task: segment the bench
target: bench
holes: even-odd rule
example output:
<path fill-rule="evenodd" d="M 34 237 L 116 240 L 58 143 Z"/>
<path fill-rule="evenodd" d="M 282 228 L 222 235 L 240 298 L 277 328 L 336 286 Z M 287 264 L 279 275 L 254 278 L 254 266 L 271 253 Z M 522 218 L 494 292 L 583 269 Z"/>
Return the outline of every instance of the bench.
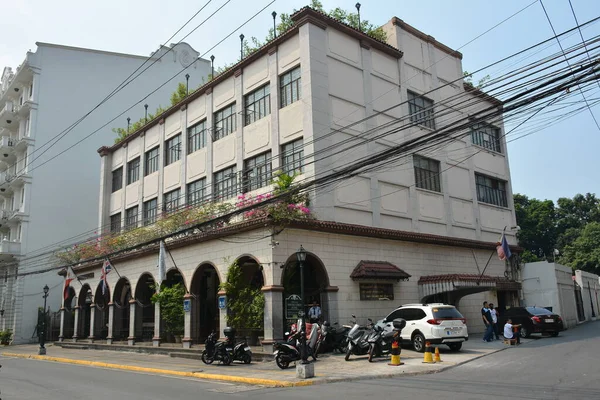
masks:
<path fill-rule="evenodd" d="M 516 345 L 517 343 L 517 339 L 515 338 L 507 339 L 506 337 L 504 340 L 504 344 L 507 345 Z"/>

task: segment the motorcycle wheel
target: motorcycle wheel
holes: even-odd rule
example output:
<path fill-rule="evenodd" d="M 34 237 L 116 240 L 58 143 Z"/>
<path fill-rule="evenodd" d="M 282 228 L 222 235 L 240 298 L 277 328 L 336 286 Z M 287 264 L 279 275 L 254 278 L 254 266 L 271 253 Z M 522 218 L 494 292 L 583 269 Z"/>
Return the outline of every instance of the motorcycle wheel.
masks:
<path fill-rule="evenodd" d="M 349 346 L 346 351 L 345 360 L 345 361 L 349 361 L 351 353 L 351 349 Z"/>
<path fill-rule="evenodd" d="M 368 356 L 368 360 L 369 362 L 373 362 L 374 355 L 375 351 L 375 346 L 373 345 L 371 345 L 369 349 Z"/>
<path fill-rule="evenodd" d="M 233 359 L 231 356 L 228 352 L 224 352 L 226 353 L 223 353 L 222 358 L 221 360 L 224 365 L 231 365 Z"/>
<path fill-rule="evenodd" d="M 244 353 L 241 357 L 241 361 L 245 364 L 250 364 L 251 362 L 251 355 L 247 353 Z"/>
<path fill-rule="evenodd" d="M 289 365 L 289 361 L 285 361 L 281 355 L 277 355 L 275 359 L 277 366 L 281 369 L 287 369 Z"/>
<path fill-rule="evenodd" d="M 204 363 L 208 365 L 212 364 L 214 361 L 214 359 L 209 357 L 207 352 L 205 349 L 202 353 L 201 358 Z"/>

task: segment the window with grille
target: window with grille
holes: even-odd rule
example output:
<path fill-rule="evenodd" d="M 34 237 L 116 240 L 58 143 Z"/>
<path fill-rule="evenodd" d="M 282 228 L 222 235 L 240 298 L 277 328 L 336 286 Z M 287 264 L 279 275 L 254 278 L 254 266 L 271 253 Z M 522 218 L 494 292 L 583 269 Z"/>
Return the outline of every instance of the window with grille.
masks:
<path fill-rule="evenodd" d="M 270 102 L 270 86 L 268 84 L 245 96 L 244 124 L 248 125 L 270 114 L 271 113 Z"/>
<path fill-rule="evenodd" d="M 194 206 L 202 204 L 206 200 L 206 178 L 201 179 L 193 182 L 187 185 L 187 204 Z"/>
<path fill-rule="evenodd" d="M 127 163 L 127 183 L 128 185 L 135 182 L 139 180 L 140 159 L 138 156 L 137 158 Z"/>
<path fill-rule="evenodd" d="M 408 95 L 409 115 L 410 113 L 411 122 L 428 127 L 428 128 L 435 129 L 434 114 L 433 105 L 434 105 L 433 101 L 424 97 L 409 91 Z"/>
<path fill-rule="evenodd" d="M 194 125 L 187 130 L 188 138 L 187 149 L 187 153 L 190 154 L 202 148 L 206 147 L 206 121 L 203 121 Z"/>
<path fill-rule="evenodd" d="M 303 158 L 304 154 L 303 143 L 303 138 L 295 141 L 283 145 L 281 153 L 282 161 L 281 163 L 283 172 L 288 175 L 301 174 L 303 171 Z"/>
<path fill-rule="evenodd" d="M 146 176 L 155 172 L 159 170 L 159 147 L 150 150 L 145 153 L 145 176 Z"/>
<path fill-rule="evenodd" d="M 179 134 L 166 141 L 165 146 L 165 166 L 166 166 L 181 159 L 181 134 Z"/>
<path fill-rule="evenodd" d="M 119 233 L 121 230 L 121 213 L 118 213 L 111 216 L 110 217 L 110 232 L 114 234 L 115 233 Z"/>
<path fill-rule="evenodd" d="M 112 191 L 113 193 L 121 189 L 123 184 L 123 169 L 124 168 L 120 167 L 119 168 L 113 171 L 112 172 Z"/>
<path fill-rule="evenodd" d="M 270 184 L 272 176 L 271 167 L 271 152 L 267 152 L 245 161 L 243 175 L 243 191 L 246 192 L 252 191 Z"/>
<path fill-rule="evenodd" d="M 180 189 L 177 189 L 172 191 L 165 194 L 164 193 L 163 206 L 164 211 L 169 212 L 177 211 L 178 208 L 180 203 L 179 198 L 180 200 Z"/>
<path fill-rule="evenodd" d="M 280 98 L 281 108 L 285 107 L 299 100 L 301 96 L 301 72 L 300 65 L 292 70 L 280 76 Z"/>
<path fill-rule="evenodd" d="M 508 207 L 506 187 L 506 182 L 492 178 L 491 177 L 479 174 L 475 174 L 477 191 L 477 195 L 478 201 L 503 207 Z"/>
<path fill-rule="evenodd" d="M 226 199 L 233 197 L 237 194 L 237 177 L 236 168 L 234 166 L 225 169 L 215 173 L 213 178 L 214 184 L 213 195 L 215 200 Z"/>
<path fill-rule="evenodd" d="M 473 128 L 471 133 L 472 139 L 473 144 L 480 146 L 492 151 L 496 152 L 501 153 L 500 134 L 500 130 L 490 125 L 484 124 L 479 124 Z"/>
<path fill-rule="evenodd" d="M 156 222 L 157 214 L 157 198 L 150 200 L 143 203 L 143 223 L 144 225 L 148 225 L 152 224 Z"/>
<path fill-rule="evenodd" d="M 434 191 L 441 192 L 440 161 L 430 159 L 414 155 L 413 160 L 414 164 L 415 182 L 416 187 Z"/>
<path fill-rule="evenodd" d="M 235 103 L 218 111 L 214 115 L 214 139 L 215 141 L 223 138 L 234 132 L 236 129 L 236 110 Z"/>
<path fill-rule="evenodd" d="M 127 230 L 134 229 L 137 227 L 138 223 L 138 218 L 139 208 L 137 205 L 126 210 L 126 219 L 125 223 L 126 227 Z"/>

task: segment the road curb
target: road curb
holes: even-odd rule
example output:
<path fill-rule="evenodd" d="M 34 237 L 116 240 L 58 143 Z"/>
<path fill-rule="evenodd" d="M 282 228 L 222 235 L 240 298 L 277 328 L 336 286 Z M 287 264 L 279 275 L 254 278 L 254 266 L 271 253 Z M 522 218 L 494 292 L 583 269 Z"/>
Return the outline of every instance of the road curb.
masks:
<path fill-rule="evenodd" d="M 227 375 L 180 371 L 116 364 L 102 362 L 55 357 L 17 353 L 3 352 L 2 355 L 8 357 L 49 361 L 69 364 L 91 366 L 112 369 L 168 375 L 197 378 L 200 379 L 212 380 L 262 386 L 275 387 L 292 387 L 309 386 L 313 385 L 316 381 L 301 381 L 297 382 L 283 381 L 269 379 L 255 378 Z"/>

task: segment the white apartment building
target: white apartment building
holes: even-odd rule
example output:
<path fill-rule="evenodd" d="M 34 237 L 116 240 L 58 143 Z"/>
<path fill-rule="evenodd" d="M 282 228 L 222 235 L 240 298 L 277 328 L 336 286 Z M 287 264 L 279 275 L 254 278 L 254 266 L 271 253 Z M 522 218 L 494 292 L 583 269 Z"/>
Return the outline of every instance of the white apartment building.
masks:
<path fill-rule="evenodd" d="M 153 65 L 91 114 L 54 146 L 50 145 L 62 132 L 94 107 L 145 61 L 148 57 L 36 42 L 37 50 L 28 52 L 22 64 L 15 69 L 4 67 L 0 87 L 0 204 L 1 208 L 0 241 L 1 310 L 0 328 L 13 330 L 15 344 L 38 339 L 34 335 L 37 322 L 38 307 L 43 307 L 42 287 L 49 285 L 48 307 L 56 313 L 61 306 L 63 281 L 53 270 L 40 274 L 19 276 L 15 281 L 15 274 L 25 274 L 51 267 L 53 262 L 48 251 L 56 248 L 56 243 L 67 245 L 92 235 L 98 225 L 95 213 L 98 208 L 97 183 L 99 176 L 98 163 L 89 156 L 100 144 L 113 141 L 116 136 L 110 129 L 104 129 L 53 160 L 49 160 L 113 118 L 141 99 L 161 83 L 177 76 L 167 85 L 145 100 L 151 113 L 160 105 L 168 106 L 170 96 L 179 82 L 186 82 L 185 74 L 190 74 L 189 85 L 196 88 L 210 73 L 210 62 L 198 58 L 199 53 L 185 43 L 164 47 L 153 53 L 145 66 Z M 143 102 L 112 125 L 127 128 L 127 116 L 133 122 L 146 115 Z"/>
<path fill-rule="evenodd" d="M 100 227 L 107 233 L 152 224 L 162 212 L 186 205 L 193 207 L 205 200 L 228 201 L 243 193 L 256 194 L 270 191 L 271 171 L 298 173 L 297 182 L 314 179 L 355 161 L 424 134 L 485 107 L 498 105 L 498 101 L 462 84 L 462 55 L 395 17 L 384 26 L 389 41 L 385 44 L 308 7 L 292 15 L 295 26 L 190 95 L 181 105 L 168 110 L 160 120 L 131 135 L 124 143 L 98 149 L 102 160 L 100 187 Z M 466 131 L 464 137 L 441 147 L 406 157 L 395 164 L 311 191 L 309 208 L 315 219 L 300 219 L 281 226 L 268 218 L 248 219 L 169 243 L 167 282 L 183 282 L 187 290 L 184 347 L 200 342 L 212 329 L 224 329 L 226 310 L 217 306 L 227 295 L 217 287 L 226 277 L 228 265 L 235 260 L 244 268 L 249 284 L 261 287 L 265 297 L 264 346 L 279 338 L 292 317 L 287 299 L 299 291 L 296 251 L 301 245 L 306 249 L 306 302 L 320 301 L 325 319 L 344 323 L 355 313 L 362 320 L 380 318 L 404 302 L 443 301 L 456 304 L 470 322 L 470 331 L 482 331 L 479 312 L 483 299 L 504 307 L 518 302 L 515 263 L 510 266 L 493 254 L 504 227 L 510 244 L 515 244 L 515 220 L 509 167 L 501 120 Z M 110 260 L 120 272 L 108 274 L 109 294 L 103 296 L 98 279 L 81 288 L 76 285 L 66 306 L 62 338 L 67 339 L 119 340 L 160 342 L 159 308 L 150 305 L 151 287 L 158 279 L 157 261 L 158 247 L 152 246 Z M 101 263 L 94 262 L 77 265 L 75 272 L 100 274 Z M 414 127 L 383 136 L 388 129 L 417 123 Z M 470 108 L 461 108 L 458 101 L 479 100 Z M 80 300 L 93 295 L 92 305 Z"/>

